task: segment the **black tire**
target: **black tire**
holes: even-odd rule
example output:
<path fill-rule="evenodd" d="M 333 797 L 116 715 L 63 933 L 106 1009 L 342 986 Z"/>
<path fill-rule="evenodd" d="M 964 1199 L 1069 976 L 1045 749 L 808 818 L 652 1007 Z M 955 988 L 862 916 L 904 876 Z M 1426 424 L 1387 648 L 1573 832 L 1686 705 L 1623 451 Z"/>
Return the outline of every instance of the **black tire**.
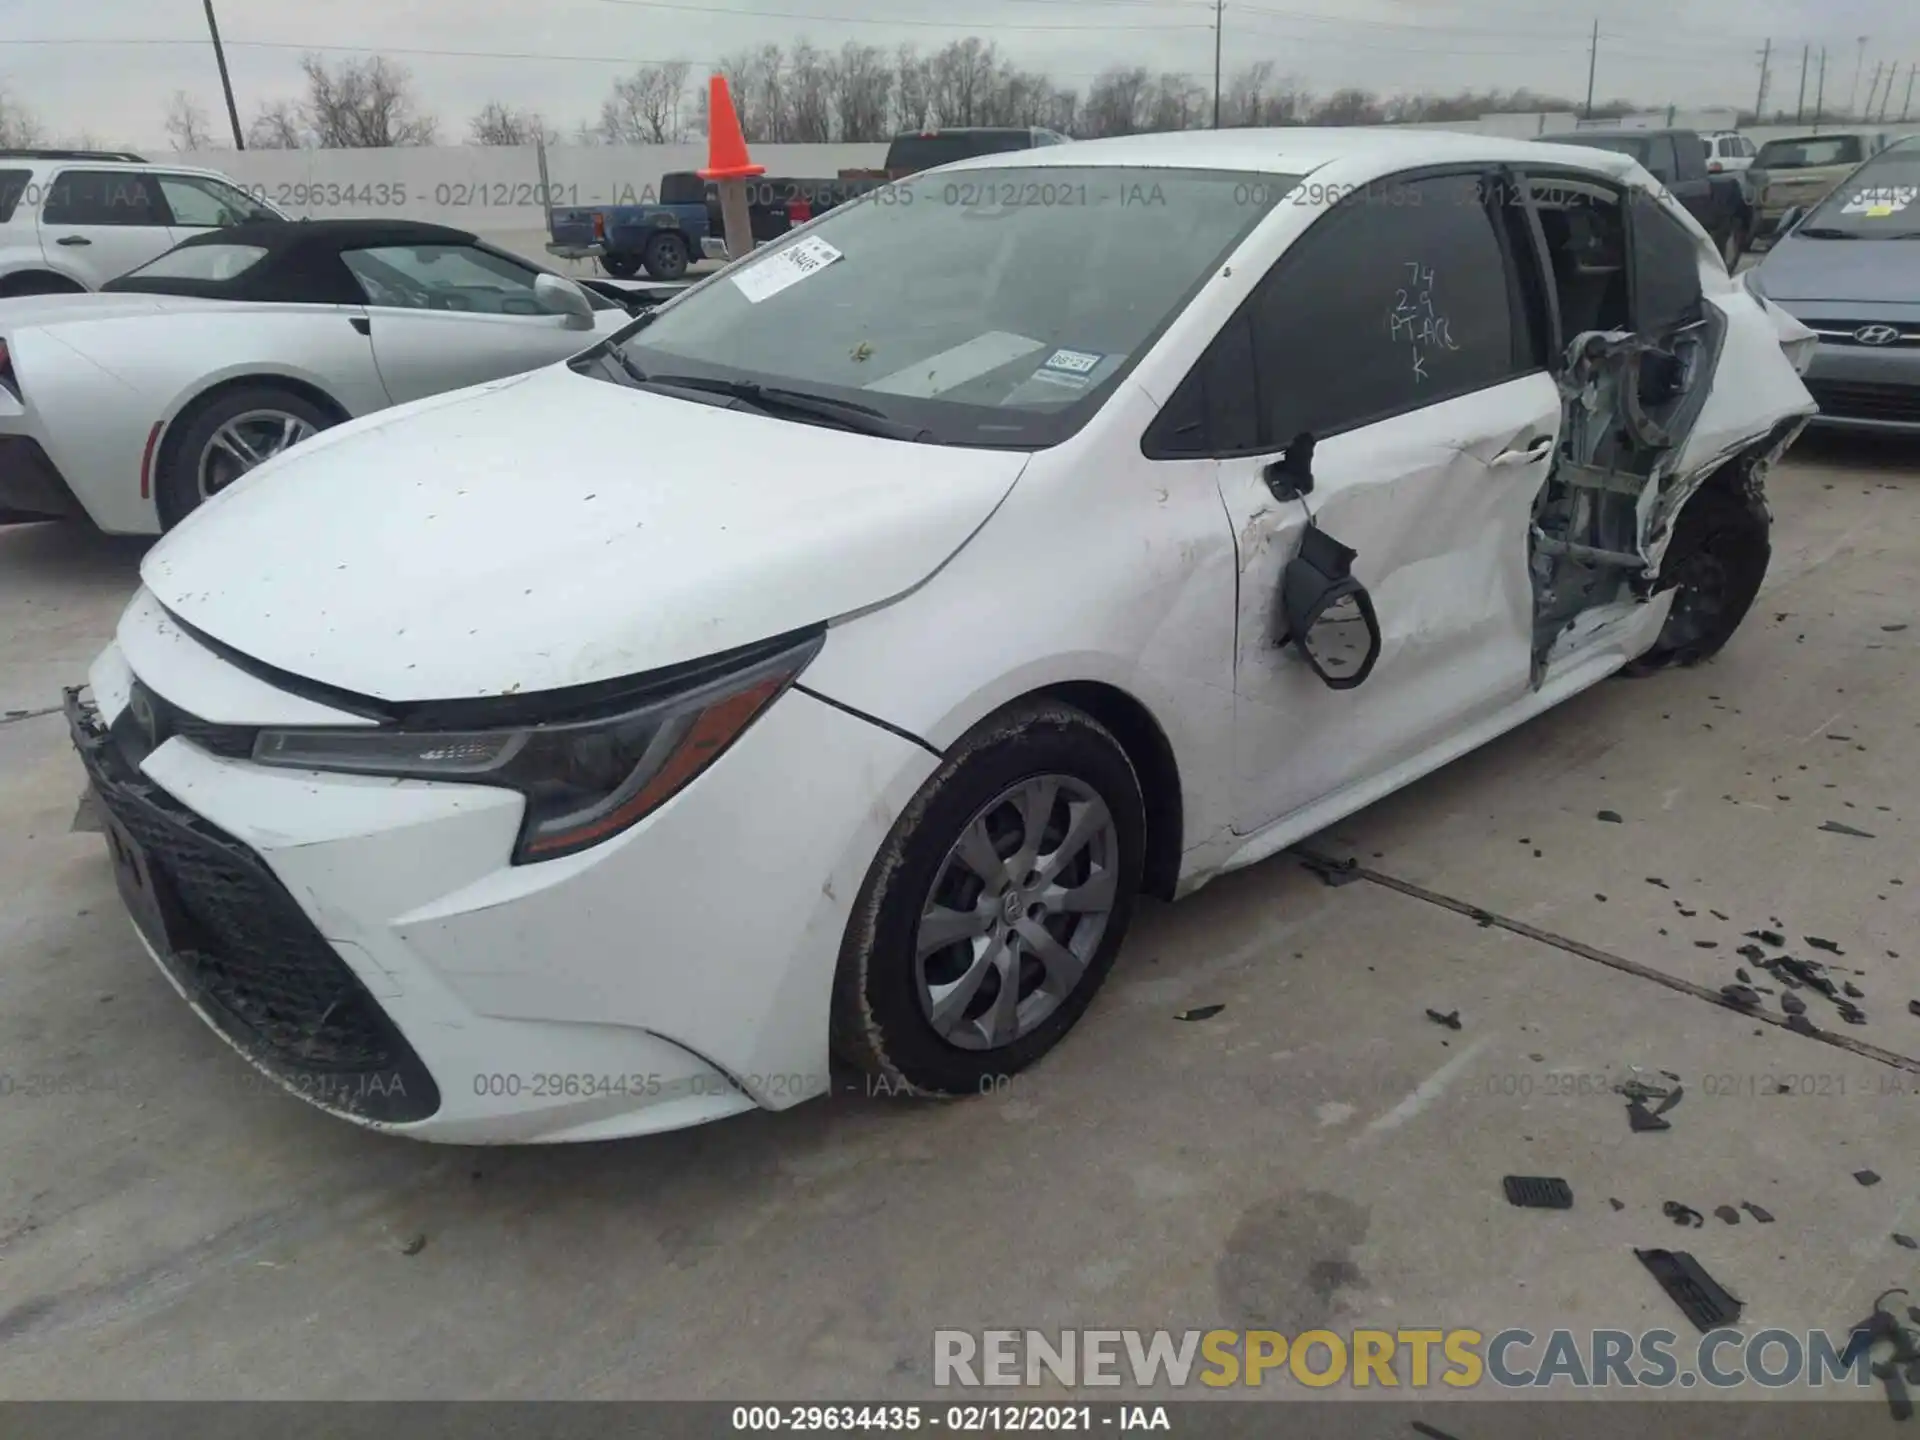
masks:
<path fill-rule="evenodd" d="M 1628 674 L 1646 675 L 1673 665 L 1692 666 L 1716 655 L 1737 631 L 1758 595 L 1771 561 L 1770 520 L 1763 503 L 1725 480 L 1715 480 L 1696 493 L 1682 509 L 1662 569 L 1662 587 L 1676 590 L 1669 617 L 1655 646 L 1628 666 Z"/>
<path fill-rule="evenodd" d="M 86 293 L 85 287 L 60 275 L 44 272 L 29 272 L 12 276 L 0 282 L 0 298 L 73 293 Z"/>
<path fill-rule="evenodd" d="M 1061 1039 L 1084 1012 L 1114 963 L 1130 923 L 1143 861 L 1146 819 L 1139 780 L 1123 748 L 1106 728 L 1077 708 L 1049 701 L 1020 704 L 982 723 L 955 745 L 894 826 L 863 884 L 841 949 L 832 998 L 832 1041 L 835 1054 L 902 1092 L 936 1097 L 977 1094 L 1037 1061 Z M 1097 945 L 1073 988 L 1033 1027 L 998 1049 L 963 1049 L 938 1032 L 924 1007 L 915 954 L 922 911 L 963 831 L 1003 792 L 1028 778 L 1061 775 L 1099 796 L 1112 819 L 1118 859 L 1114 897 Z"/>
<path fill-rule="evenodd" d="M 649 276 L 658 281 L 677 281 L 685 275 L 690 262 L 688 249 L 684 238 L 678 234 L 669 232 L 654 235 L 646 246 L 644 263 Z"/>
<path fill-rule="evenodd" d="M 601 265 L 611 277 L 628 279 L 637 275 L 641 267 L 640 259 L 626 254 L 608 254 L 601 257 Z"/>
<path fill-rule="evenodd" d="M 171 530 L 204 501 L 200 488 L 200 462 L 217 432 L 229 422 L 250 412 L 276 411 L 299 419 L 318 432 L 338 423 L 341 417 L 301 394 L 282 387 L 263 383 L 223 391 L 186 412 L 175 422 L 166 440 L 155 478 L 155 494 L 162 530 Z"/>

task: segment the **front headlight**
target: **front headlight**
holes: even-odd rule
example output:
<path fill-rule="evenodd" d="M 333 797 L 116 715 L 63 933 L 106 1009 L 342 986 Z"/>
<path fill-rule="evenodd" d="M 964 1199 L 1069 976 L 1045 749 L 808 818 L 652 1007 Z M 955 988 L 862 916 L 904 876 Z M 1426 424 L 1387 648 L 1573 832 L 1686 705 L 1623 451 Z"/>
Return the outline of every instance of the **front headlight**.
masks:
<path fill-rule="evenodd" d="M 517 864 L 557 858 L 601 843 L 659 807 L 713 763 L 793 681 L 818 651 L 823 637 L 817 634 L 773 654 L 751 657 L 742 665 L 678 691 L 600 715 L 497 727 L 262 730 L 256 738 L 253 760 L 267 766 L 500 786 L 518 790 L 527 798 L 526 810 L 512 859 Z M 515 697 L 521 706 L 539 697 Z"/>

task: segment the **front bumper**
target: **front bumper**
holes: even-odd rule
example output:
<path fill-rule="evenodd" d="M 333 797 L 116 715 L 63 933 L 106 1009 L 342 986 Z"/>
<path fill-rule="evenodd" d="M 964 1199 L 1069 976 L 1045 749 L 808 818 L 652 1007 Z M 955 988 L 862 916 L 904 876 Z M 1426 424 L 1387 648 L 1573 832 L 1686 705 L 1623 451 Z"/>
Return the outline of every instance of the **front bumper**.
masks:
<path fill-rule="evenodd" d="M 545 248 L 550 255 L 567 260 L 596 259 L 602 257 L 607 252 L 604 243 L 596 241 L 579 244 L 555 242 L 549 242 Z"/>
<path fill-rule="evenodd" d="M 508 864 L 523 802 L 510 790 L 269 769 L 177 733 L 129 764 L 117 741 L 130 723 L 132 675 L 117 641 L 89 673 L 97 714 L 77 697 L 69 704 L 75 739 L 102 800 L 135 926 L 168 976 L 208 1023 L 254 1064 L 300 1097 L 356 1122 L 431 1140 L 477 1143 L 603 1139 L 680 1128 L 760 1106 L 776 1110 L 829 1091 L 827 1040 L 831 982 L 851 905 L 889 825 L 935 762 L 915 745 L 796 690 L 781 698 L 698 780 L 632 829 L 585 853 L 534 865 Z M 190 705 L 189 669 L 139 676 L 165 709 Z M 238 896 L 229 915 L 206 887 L 217 880 Z M 293 963 L 303 988 L 288 993 L 281 972 Z"/>
<path fill-rule="evenodd" d="M 1902 346 L 1878 350 L 1863 346 L 1822 343 L 1803 378 L 1822 410 L 1812 423 L 1826 429 L 1920 435 L 1920 347 Z"/>

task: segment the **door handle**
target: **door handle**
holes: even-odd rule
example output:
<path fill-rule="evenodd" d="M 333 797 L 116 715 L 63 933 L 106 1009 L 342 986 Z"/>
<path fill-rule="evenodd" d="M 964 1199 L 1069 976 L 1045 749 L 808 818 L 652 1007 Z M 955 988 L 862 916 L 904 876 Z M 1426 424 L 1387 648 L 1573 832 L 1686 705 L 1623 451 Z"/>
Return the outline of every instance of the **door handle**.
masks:
<path fill-rule="evenodd" d="M 56 243 L 62 246 L 90 246 L 92 242 L 89 238 L 77 235 L 70 235 L 59 238 Z"/>
<path fill-rule="evenodd" d="M 1547 457 L 1552 449 L 1554 442 L 1552 435 L 1535 436 L 1524 448 L 1512 449 L 1502 453 L 1491 462 L 1493 466 L 1499 468 L 1518 467 L 1532 464 Z"/>

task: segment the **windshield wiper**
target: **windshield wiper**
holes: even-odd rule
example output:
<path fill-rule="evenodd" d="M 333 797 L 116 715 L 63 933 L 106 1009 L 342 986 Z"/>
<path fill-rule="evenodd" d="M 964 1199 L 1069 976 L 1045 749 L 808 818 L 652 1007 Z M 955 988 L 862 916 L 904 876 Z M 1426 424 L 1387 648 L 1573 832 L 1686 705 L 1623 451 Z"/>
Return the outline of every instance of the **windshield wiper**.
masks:
<path fill-rule="evenodd" d="M 933 440 L 932 431 L 893 419 L 874 408 L 854 402 L 745 381 L 736 381 L 694 376 L 657 374 L 646 377 L 647 383 L 728 396 L 769 414 L 816 420 L 877 437 L 916 442 Z"/>
<path fill-rule="evenodd" d="M 1824 226 L 1799 228 L 1790 233 L 1795 236 L 1818 239 L 1853 239 L 1864 238 L 1856 232 L 1846 231 L 1836 227 Z"/>

